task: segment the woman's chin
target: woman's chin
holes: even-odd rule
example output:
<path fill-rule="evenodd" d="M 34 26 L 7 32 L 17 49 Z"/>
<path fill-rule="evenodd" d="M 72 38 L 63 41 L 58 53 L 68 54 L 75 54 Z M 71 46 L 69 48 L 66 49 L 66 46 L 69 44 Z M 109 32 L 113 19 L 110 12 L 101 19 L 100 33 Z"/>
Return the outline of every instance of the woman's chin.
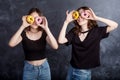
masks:
<path fill-rule="evenodd" d="M 81 26 L 87 24 L 87 21 L 83 21 L 85 20 L 79 22 L 80 27 Z"/>

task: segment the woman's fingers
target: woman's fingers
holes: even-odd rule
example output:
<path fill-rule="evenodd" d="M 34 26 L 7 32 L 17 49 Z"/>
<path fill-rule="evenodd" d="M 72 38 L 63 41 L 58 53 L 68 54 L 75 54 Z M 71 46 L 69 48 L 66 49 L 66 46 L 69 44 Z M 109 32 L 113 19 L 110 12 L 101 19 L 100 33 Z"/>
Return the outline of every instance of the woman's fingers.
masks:
<path fill-rule="evenodd" d="M 67 9 L 66 14 L 67 16 L 69 11 Z"/>

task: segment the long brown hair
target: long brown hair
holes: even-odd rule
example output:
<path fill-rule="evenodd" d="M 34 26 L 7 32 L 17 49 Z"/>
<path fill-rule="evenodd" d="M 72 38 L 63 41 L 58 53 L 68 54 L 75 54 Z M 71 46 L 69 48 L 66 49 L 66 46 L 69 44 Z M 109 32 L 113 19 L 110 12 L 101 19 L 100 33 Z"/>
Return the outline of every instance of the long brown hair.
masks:
<path fill-rule="evenodd" d="M 39 16 L 42 16 L 43 15 L 41 11 L 37 8 L 31 8 L 28 13 L 27 15 L 29 15 L 33 13 L 34 12 L 38 13 Z M 30 31 L 30 27 L 29 25 L 26 29 L 25 27 L 25 31 Z M 44 30 L 40 27 L 39 26 L 37 30 L 40 31 Z"/>
<path fill-rule="evenodd" d="M 97 22 L 94 20 L 88 20 L 88 24 L 87 25 L 89 30 L 95 27 L 98 27 Z M 82 30 L 80 25 L 78 23 L 76 19 L 74 22 L 75 26 L 74 30 L 75 34 L 79 35 L 78 34 L 80 31 L 81 33 L 81 29 Z M 76 10 L 79 11 L 81 9 L 86 10 L 90 10 L 88 7 L 84 6 L 85 7 L 81 7 Z"/>

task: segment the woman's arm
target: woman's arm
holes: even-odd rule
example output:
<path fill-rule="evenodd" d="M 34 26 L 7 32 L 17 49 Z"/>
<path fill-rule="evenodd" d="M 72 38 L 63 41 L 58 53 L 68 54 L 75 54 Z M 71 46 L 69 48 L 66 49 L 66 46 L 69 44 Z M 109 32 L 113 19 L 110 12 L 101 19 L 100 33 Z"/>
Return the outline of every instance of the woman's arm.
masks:
<path fill-rule="evenodd" d="M 46 29 L 47 36 L 46 39 L 49 45 L 51 45 L 53 49 L 58 49 L 58 44 L 56 40 L 49 29 L 50 28 Z"/>
<path fill-rule="evenodd" d="M 25 27 L 29 26 L 29 25 L 26 21 L 26 16 L 24 16 L 22 17 L 23 23 L 15 34 L 13 35 L 8 44 L 9 44 L 10 47 L 14 47 L 22 41 L 22 39 L 21 34 Z"/>
<path fill-rule="evenodd" d="M 66 11 L 66 16 L 67 14 L 66 20 L 64 22 L 63 26 L 61 30 L 58 38 L 58 42 L 61 44 L 63 44 L 69 41 L 67 39 L 65 36 L 66 34 L 66 31 L 68 24 L 74 20 L 72 17 L 72 15 L 73 11 L 72 10 L 69 14 L 68 11 Z"/>
<path fill-rule="evenodd" d="M 58 42 L 61 44 L 63 44 L 69 41 L 67 39 L 65 36 L 66 34 L 66 30 L 69 23 L 66 21 L 65 21 L 61 30 L 58 38 Z"/>
<path fill-rule="evenodd" d="M 13 35 L 9 42 L 9 46 L 12 47 L 14 47 L 22 41 L 22 39 L 21 34 L 24 28 L 21 26 L 17 32 Z"/>
<path fill-rule="evenodd" d="M 112 31 L 118 27 L 118 23 L 115 22 L 111 20 L 100 17 L 97 16 L 96 19 L 97 20 L 102 22 L 108 25 L 106 33 L 110 32 L 111 31 Z"/>
<path fill-rule="evenodd" d="M 117 23 L 114 21 L 104 18 L 97 16 L 95 14 L 91 8 L 90 7 L 90 11 L 87 12 L 91 14 L 90 15 L 89 19 L 100 21 L 108 25 L 106 33 L 107 33 L 117 28 L 118 27 L 118 23 Z"/>
<path fill-rule="evenodd" d="M 52 34 L 49 28 L 48 27 L 48 22 L 46 18 L 44 16 L 43 19 L 43 23 L 41 24 L 37 24 L 44 29 L 47 34 L 46 40 L 49 45 L 54 49 L 58 49 L 58 45 L 56 40 Z"/>

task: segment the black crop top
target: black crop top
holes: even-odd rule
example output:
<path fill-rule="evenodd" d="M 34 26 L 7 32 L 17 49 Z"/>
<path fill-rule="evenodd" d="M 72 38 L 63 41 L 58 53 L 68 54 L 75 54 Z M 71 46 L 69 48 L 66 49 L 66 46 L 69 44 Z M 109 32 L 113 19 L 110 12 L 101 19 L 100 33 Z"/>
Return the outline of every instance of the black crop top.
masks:
<path fill-rule="evenodd" d="M 25 55 L 25 60 L 30 60 L 28 61 L 36 60 L 40 60 L 46 58 L 45 49 L 46 51 L 46 37 L 47 35 L 44 30 L 40 39 L 33 41 L 35 40 L 31 40 L 26 36 L 26 32 L 24 30 L 21 35 L 22 37 L 22 44 Z"/>

